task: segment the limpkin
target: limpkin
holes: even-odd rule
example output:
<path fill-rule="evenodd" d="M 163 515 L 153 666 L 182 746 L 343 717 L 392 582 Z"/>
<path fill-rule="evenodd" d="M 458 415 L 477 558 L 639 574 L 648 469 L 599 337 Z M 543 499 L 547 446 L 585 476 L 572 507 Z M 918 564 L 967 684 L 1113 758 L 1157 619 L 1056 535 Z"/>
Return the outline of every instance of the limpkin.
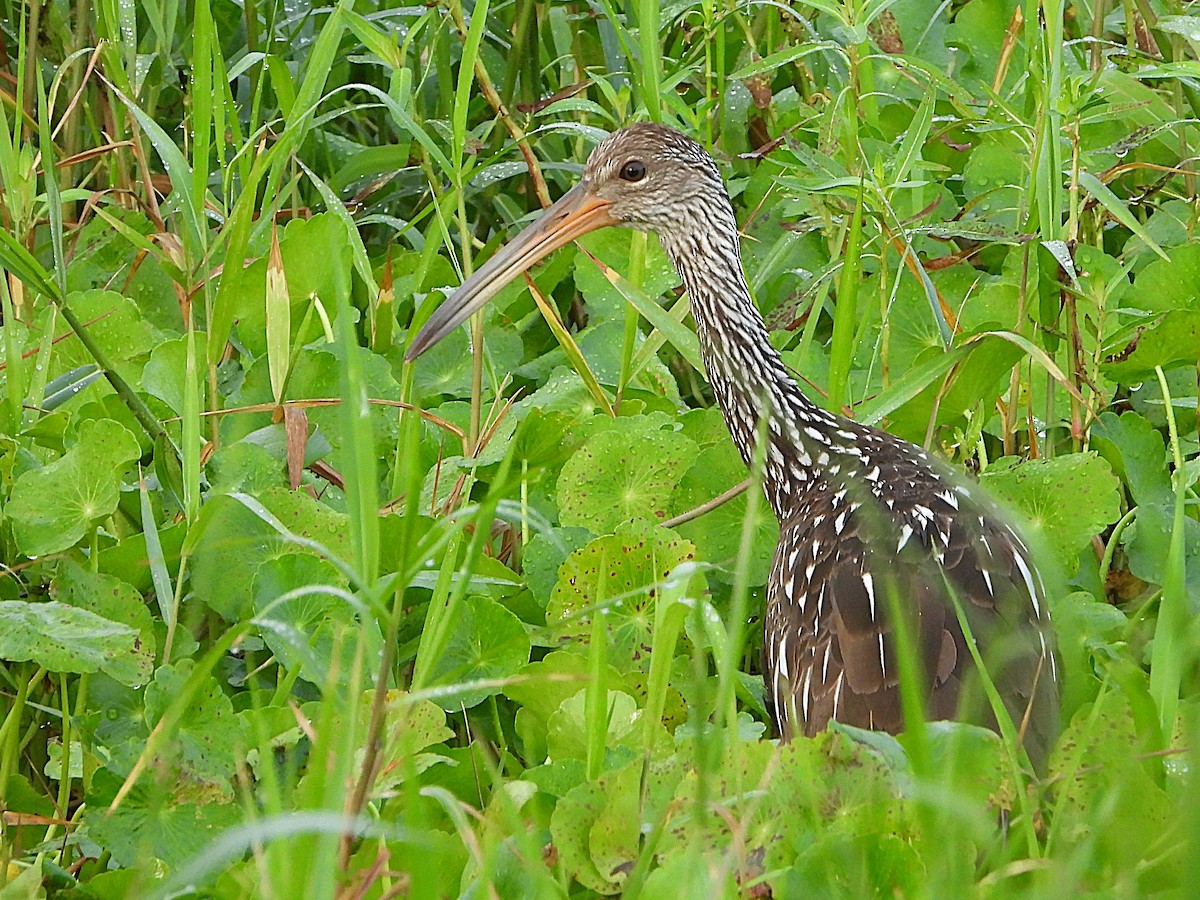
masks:
<path fill-rule="evenodd" d="M 406 352 L 410 361 L 462 323 L 511 280 L 556 249 L 586 233 L 610 225 L 656 232 L 688 291 L 709 382 L 742 459 L 750 467 L 760 433 L 765 437 L 763 487 L 781 528 L 767 587 L 763 665 L 768 704 L 780 736 L 812 735 L 833 721 L 896 733 L 904 728 L 900 646 L 916 664 L 918 692 L 927 719 L 969 719 L 996 729 L 995 711 L 971 683 L 980 681 L 964 632 L 969 635 L 1032 760 L 1043 759 L 1058 727 L 1057 676 L 1045 591 L 1026 543 L 987 499 L 916 445 L 822 409 L 802 394 L 773 347 L 742 272 L 736 217 L 716 164 L 700 145 L 671 128 L 637 123 L 609 135 L 591 154 L 580 182 L 488 261 L 433 313 Z"/>

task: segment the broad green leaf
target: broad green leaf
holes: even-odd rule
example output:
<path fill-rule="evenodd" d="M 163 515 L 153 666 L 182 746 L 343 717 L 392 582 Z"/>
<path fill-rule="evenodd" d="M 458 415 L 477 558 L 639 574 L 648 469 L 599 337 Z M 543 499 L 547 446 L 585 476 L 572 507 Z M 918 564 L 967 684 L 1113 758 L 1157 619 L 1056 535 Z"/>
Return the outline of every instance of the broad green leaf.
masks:
<path fill-rule="evenodd" d="M 1153 381 L 1156 366 L 1168 370 L 1184 366 L 1194 366 L 1197 358 L 1196 346 L 1200 346 L 1200 310 L 1172 310 L 1155 319 L 1146 330 L 1137 332 L 1128 346 L 1111 355 L 1102 365 L 1102 371 L 1108 377 L 1126 384 L 1133 384 L 1145 380 Z"/>
<path fill-rule="evenodd" d="M 558 500 L 562 525 L 587 527 L 595 533 L 609 532 L 619 523 L 634 517 L 661 520 L 667 517 L 672 494 L 681 477 L 698 453 L 696 444 L 681 433 L 659 429 L 642 417 L 613 419 L 612 426 L 590 438 L 564 465 L 558 480 Z"/>
<path fill-rule="evenodd" d="M 454 732 L 446 725 L 446 714 L 440 706 L 429 700 L 414 700 L 406 691 L 388 690 L 384 699 L 384 721 L 380 761 L 380 776 L 372 783 L 376 796 L 387 797 L 401 783 L 449 759 L 444 748 L 435 746 L 454 739 Z M 358 760 L 364 758 L 363 748 L 370 738 L 367 732 L 376 696 L 374 690 L 361 693 L 354 701 L 359 707 L 353 719 L 359 728 L 349 738 L 349 745 L 355 747 Z M 328 700 L 304 704 L 301 712 L 315 721 L 322 715 L 322 704 Z M 297 737 L 302 736 L 302 731 L 297 727 Z"/>
<path fill-rule="evenodd" d="M 737 893 L 737 885 L 731 874 L 697 864 L 699 853 L 676 852 L 661 854 L 661 862 L 650 874 L 645 883 L 645 892 L 648 896 L 661 897 L 675 896 L 684 897 L 712 897 L 733 895 Z M 726 876 L 722 882 L 720 875 Z"/>
<path fill-rule="evenodd" d="M 1096 701 L 1101 685 L 1100 677 L 1108 660 L 1118 657 L 1130 621 L 1120 609 L 1085 592 L 1076 591 L 1055 600 L 1053 614 L 1059 660 L 1062 673 L 1062 717 L 1067 722 L 1082 705 Z"/>
<path fill-rule="evenodd" d="M 1125 481 L 1136 510 L 1136 518 L 1124 532 L 1122 543 L 1128 558 L 1128 568 L 1132 574 L 1151 584 L 1162 584 L 1166 576 L 1171 533 L 1174 526 L 1174 494 L 1169 473 L 1167 449 L 1162 436 L 1144 417 L 1132 410 L 1118 416 L 1110 412 L 1103 413 L 1092 431 L 1093 446 Z M 1200 523 L 1186 517 L 1183 522 L 1185 547 L 1185 575 L 1191 591 L 1200 587 Z"/>
<path fill-rule="evenodd" d="M 72 237 L 73 257 L 67 271 L 68 294 L 120 284 L 122 295 L 132 299 L 144 318 L 155 327 L 162 329 L 178 329 L 181 325 L 181 313 L 174 286 L 187 280 L 150 236 L 155 233 L 155 226 L 140 210 L 96 206 L 96 217 L 87 221 Z M 128 273 L 130 255 L 143 250 L 146 254 L 133 274 Z"/>
<path fill-rule="evenodd" d="M 676 756 L 653 763 L 645 773 L 640 759 L 605 774 L 597 781 L 579 785 L 562 798 L 551 820 L 551 833 L 564 865 L 584 886 L 603 894 L 620 892 L 641 851 L 643 836 L 641 823 L 657 821 L 664 816 L 685 770 Z"/>
<path fill-rule="evenodd" d="M 139 632 L 128 625 L 107 619 L 87 610 L 57 602 L 35 603 L 13 600 L 0 602 L 0 658 L 12 662 L 31 661 L 51 672 L 80 674 L 102 671 L 124 684 L 133 685 L 144 683 L 150 673 L 150 661 L 141 653 Z"/>
<path fill-rule="evenodd" d="M 1143 321 L 1133 320 L 1138 326 L 1128 346 L 1115 348 L 1104 364 L 1105 375 L 1127 383 L 1154 378 L 1154 367 L 1172 368 L 1179 365 L 1195 365 L 1197 357 L 1196 347 L 1200 345 L 1200 294 L 1196 287 L 1200 282 L 1200 247 L 1187 244 L 1171 248 L 1169 260 L 1154 259 L 1139 272 L 1131 290 L 1126 293 L 1126 305 L 1161 314 Z"/>
<path fill-rule="evenodd" d="M 518 672 L 519 677 L 502 689 L 503 694 L 521 706 L 539 720 L 544 730 L 550 718 L 565 700 L 580 692 L 588 678 L 588 660 L 581 654 L 564 651 L 552 651 L 540 660 L 524 665 Z M 624 682 L 622 675 L 611 665 L 606 672 L 607 683 L 619 685 Z"/>
<path fill-rule="evenodd" d="M 577 373 L 561 366 L 550 373 L 544 384 L 533 393 L 514 404 L 514 410 L 533 415 L 536 410 L 547 416 L 554 416 L 554 431 L 548 436 L 541 434 L 526 435 L 521 441 L 529 447 L 522 451 L 522 444 L 518 444 L 519 459 L 527 459 L 531 465 L 537 461 L 539 453 L 559 455 L 560 447 L 555 446 L 559 439 L 555 437 L 558 429 L 594 416 L 598 413 L 598 408 L 588 393 Z"/>
<path fill-rule="evenodd" d="M 953 23 L 946 28 L 944 40 L 947 46 L 958 49 L 960 54 L 965 53 L 968 59 L 954 68 L 956 81 L 962 81 L 968 89 L 978 90 L 992 86 L 1005 44 L 1005 38 L 1013 13 L 1014 4 L 1008 0 L 969 0 L 953 15 Z M 1011 82 L 1026 71 L 1024 46 L 1018 43 L 1008 69 L 1008 81 Z"/>
<path fill-rule="evenodd" d="M 608 280 L 617 290 L 675 349 L 680 355 L 698 373 L 704 373 L 697 336 L 662 307 L 655 298 L 649 296 L 614 269 L 597 260 L 596 264 Z"/>
<path fill-rule="evenodd" d="M 677 418 L 684 434 L 692 439 L 702 449 L 715 445 L 732 445 L 729 430 L 721 411 L 715 407 L 688 410 Z"/>
<path fill-rule="evenodd" d="M 309 318 L 307 328 L 303 333 L 298 332 L 305 321 L 304 313 L 316 298 L 320 300 L 328 311 L 336 310 L 338 293 L 345 289 L 351 260 L 345 225 L 332 213 L 321 213 L 310 218 L 292 220 L 278 234 L 279 263 L 283 271 L 275 270 L 275 276 L 284 276 L 283 285 L 277 283 L 273 306 L 281 313 L 269 327 L 267 282 L 270 274 L 272 247 L 266 247 L 264 256 L 246 268 L 243 277 L 244 291 L 237 301 L 238 339 L 256 357 L 268 355 L 268 340 L 278 341 L 282 364 L 287 365 L 289 353 L 284 344 L 290 341 L 306 344 L 319 338 L 321 327 L 315 316 Z M 285 294 L 287 313 L 283 312 Z"/>
<path fill-rule="evenodd" d="M 587 759 L 586 737 L 585 690 L 579 690 L 562 702 L 549 719 L 547 733 L 548 756 L 551 760 L 574 759 Z M 610 749 L 620 746 L 631 748 L 637 746 L 642 734 L 641 714 L 635 698 L 623 691 L 609 690 L 607 694 L 607 728 L 605 738 L 606 747 Z"/>
<path fill-rule="evenodd" d="M 1098 843 L 1099 858 L 1115 870 L 1124 870 L 1153 855 L 1152 846 L 1164 840 L 1177 820 L 1172 814 L 1171 803 L 1155 773 L 1156 765 L 1137 751 L 1146 744 L 1144 737 L 1139 735 L 1128 695 L 1112 688 L 1101 695 L 1093 708 L 1069 721 L 1050 761 L 1050 774 L 1059 785 L 1056 818 L 1061 816 L 1063 833 L 1082 832 Z"/>
<path fill-rule="evenodd" d="M 331 398 L 339 395 L 341 347 L 337 344 L 306 348 L 295 360 L 289 382 L 289 395 L 296 398 Z M 390 401 L 400 400 L 400 389 L 385 359 L 361 346 L 356 353 L 368 398 Z M 344 466 L 341 456 L 347 452 L 348 436 L 342 426 L 340 406 L 330 405 L 307 409 L 309 425 L 332 446 L 334 455 L 331 461 L 340 471 Z M 369 408 L 369 420 L 378 456 L 385 456 L 394 451 L 397 428 L 396 409 L 372 404 Z M 242 404 L 269 403 L 272 399 L 268 368 L 264 359 L 256 361 L 247 374 L 239 399 Z M 230 431 L 229 439 L 237 439 L 270 422 L 270 414 L 264 413 L 256 416 L 243 416 Z"/>
<path fill-rule="evenodd" d="M 644 821 L 659 821 L 666 816 L 676 788 L 683 776 L 685 767 L 677 755 L 652 762 L 645 770 L 640 759 L 612 772 L 606 773 L 599 779 L 608 799 L 588 832 L 588 851 L 597 868 L 618 884 L 623 884 L 639 855 L 644 837 L 640 823 Z"/>
<path fill-rule="evenodd" d="M 559 570 L 559 578 L 547 608 L 547 624 L 563 639 L 580 649 L 590 642 L 591 620 L 596 606 L 602 605 L 608 626 L 607 658 L 619 671 L 648 670 L 653 639 L 654 605 L 661 585 L 683 563 L 690 562 L 695 556 L 695 547 L 671 531 L 639 520 L 618 526 L 615 534 L 598 538 L 570 555 Z M 700 597 L 705 588 L 704 577 L 696 573 L 687 573 L 689 596 Z"/>
<path fill-rule="evenodd" d="M 856 879 L 893 885 L 899 881 L 915 891 L 920 871 L 896 868 L 889 856 L 878 858 L 871 852 L 846 853 L 847 839 L 868 843 L 911 838 L 912 826 L 899 799 L 897 777 L 884 756 L 844 734 L 829 730 L 810 740 L 794 740 L 777 746 L 768 742 L 742 743 L 711 763 L 703 789 L 697 772 L 689 772 L 678 785 L 674 803 L 693 810 L 700 791 L 734 804 L 740 814 L 731 820 L 712 807 L 699 822 L 677 817 L 668 822 L 661 847 L 664 854 L 699 841 L 707 854 L 720 854 L 738 843 L 752 853 L 763 853 L 765 870 L 797 864 L 807 870 L 810 885 L 816 872 L 844 871 L 850 884 Z M 979 808 L 979 817 L 994 816 L 994 810 Z M 796 847 L 808 848 L 797 859 Z"/>
<path fill-rule="evenodd" d="M 988 136 L 973 150 L 964 170 L 964 193 L 967 200 L 974 202 L 970 224 L 978 223 L 981 227 L 998 228 L 1006 232 L 1016 232 L 1020 227 L 1019 212 L 1022 201 L 1022 185 L 1028 177 L 1027 167 L 1024 157 L 1014 152 L 1015 148 L 1008 143 L 1002 143 Z"/>
<path fill-rule="evenodd" d="M 237 756 L 245 747 L 244 723 L 234 715 L 232 702 L 212 675 L 206 675 L 204 683 L 170 736 L 171 748 L 160 753 L 158 758 L 171 774 L 171 795 L 175 802 L 221 800 L 232 799 L 231 779 L 234 774 Z M 156 670 L 153 682 L 147 686 L 145 694 L 145 715 L 147 723 L 152 729 L 177 702 L 192 674 L 192 661 L 186 660 L 178 664 L 165 665 Z"/>
<path fill-rule="evenodd" d="M 625 270 L 630 258 L 634 235 L 632 231 L 625 229 L 607 229 L 586 236 L 581 242 L 588 252 L 575 253 L 573 264 L 573 279 L 585 302 L 590 324 L 611 320 L 624 322 L 628 301 L 592 260 L 592 256 Z M 645 257 L 638 281 L 638 288 L 649 297 L 658 297 L 678 284 L 680 278 L 656 239 L 645 244 Z"/>
<path fill-rule="evenodd" d="M 137 632 L 138 637 L 132 659 L 140 675 L 134 684 L 142 684 L 148 681 L 153 667 L 156 643 L 151 612 L 144 599 L 133 586 L 113 576 L 89 571 L 70 558 L 60 562 L 50 589 L 51 598 L 66 605 L 92 612 L 106 619 L 129 626 Z"/>
<path fill-rule="evenodd" d="M 717 566 L 724 580 L 731 579 L 737 568 L 741 537 L 747 512 L 747 499 L 744 492 L 698 517 L 674 527 L 680 536 L 695 545 L 698 558 Z M 672 500 L 672 514 L 680 515 L 708 502 L 747 479 L 746 469 L 730 442 L 726 440 L 702 450 L 679 484 Z M 761 502 L 752 526 L 754 535 L 751 552 L 747 560 L 747 584 L 765 585 L 779 534 L 778 524 L 767 505 Z"/>
<path fill-rule="evenodd" d="M 98 570 L 103 573 L 112 575 L 129 584 L 144 597 L 155 590 L 151 561 L 152 553 L 147 547 L 144 533 L 133 533 L 115 545 L 101 551 L 99 555 Z M 180 522 L 158 528 L 162 553 L 172 579 L 177 574 L 180 552 L 187 530 L 186 523 Z"/>
<path fill-rule="evenodd" d="M 337 683 L 348 684 L 351 673 L 344 650 L 359 640 L 365 641 L 366 658 L 375 658 L 382 643 L 375 618 L 356 615 L 356 602 L 346 594 L 348 580 L 332 563 L 308 553 L 292 552 L 264 560 L 254 572 L 252 587 L 256 622 L 267 645 L 287 670 L 298 669 L 301 677 L 319 688 L 325 689 L 332 675 Z"/>
<path fill-rule="evenodd" d="M 522 560 L 522 572 L 533 595 L 542 605 L 546 604 L 557 581 L 558 570 L 569 554 L 586 544 L 591 535 L 586 528 L 554 528 L 549 531 L 536 533 L 524 549 Z"/>
<path fill-rule="evenodd" d="M 375 783 L 376 796 L 387 796 L 388 791 L 414 775 L 420 774 L 432 766 L 445 761 L 446 757 L 433 751 L 432 747 L 454 739 L 454 732 L 446 725 L 446 713 L 432 701 L 415 701 L 402 691 L 388 691 L 386 702 L 384 746 L 381 777 Z M 369 708 L 375 699 L 373 691 L 363 695 L 360 701 L 364 707 L 358 721 L 365 723 L 369 722 Z"/>
<path fill-rule="evenodd" d="M 522 622 L 504 606 L 485 596 L 470 595 L 453 604 L 448 614 L 447 627 L 449 636 L 444 652 L 433 664 L 429 676 L 429 686 L 452 686 L 474 681 L 493 680 L 500 682 L 513 676 L 529 661 L 530 640 Z M 449 694 L 439 696 L 436 701 L 449 712 L 472 707 L 504 689 L 504 684 L 498 683 L 493 685 L 464 687 Z"/>
<path fill-rule="evenodd" d="M 213 497 L 239 491 L 255 495 L 273 487 L 283 487 L 286 483 L 284 458 L 261 440 L 266 437 L 257 431 L 246 438 L 236 442 L 225 444 L 214 452 L 205 468 Z"/>
<path fill-rule="evenodd" d="M 152 351 L 142 371 L 141 384 L 144 391 L 161 400 L 177 415 L 183 415 L 187 384 L 187 338 L 182 337 L 160 343 Z M 207 386 L 201 382 L 196 385 L 202 403 Z M 198 333 L 198 340 L 203 343 L 203 333 Z"/>
<path fill-rule="evenodd" d="M 550 829 L 561 866 L 577 881 L 586 888 L 601 894 L 615 894 L 620 892 L 620 885 L 599 871 L 591 858 L 588 840 L 591 829 L 598 818 L 607 798 L 604 788 L 599 782 L 584 782 L 569 792 L 556 804 L 551 820 Z"/>
<path fill-rule="evenodd" d="M 73 546 L 100 520 L 112 514 L 117 507 L 121 472 L 140 452 L 136 438 L 125 428 L 111 419 L 85 421 L 79 428 L 79 440 L 64 456 L 40 469 L 28 471 L 15 482 L 5 513 L 12 523 L 14 535 L 22 552 L 31 557 L 60 552 Z"/>
<path fill-rule="evenodd" d="M 1069 574 L 1077 570 L 1080 552 L 1090 545 L 1092 538 L 1120 517 L 1119 483 L 1108 464 L 1093 453 L 1079 453 L 1048 459 L 1029 460 L 1006 467 L 994 465 L 981 478 L 987 488 L 1019 510 L 1033 532 L 1040 535 Z"/>
<path fill-rule="evenodd" d="M 1126 483 L 1135 504 L 1161 502 L 1173 499 L 1167 464 L 1167 452 L 1163 437 L 1143 416 L 1130 410 L 1118 415 L 1109 411 L 1102 413 L 1091 433 L 1091 445 Z"/>
<path fill-rule="evenodd" d="M 102 290 L 89 290 L 70 294 L 67 302 L 79 320 L 86 324 L 89 335 L 121 373 L 136 386 L 136 378 L 141 372 L 141 362 L 159 342 L 155 329 L 145 321 L 139 308 L 134 301 L 115 292 Z M 76 367 L 96 362 L 78 340 L 72 339 L 54 348 L 53 366 L 55 373 Z"/>
<path fill-rule="evenodd" d="M 580 348 L 550 302 L 534 285 L 530 290 L 548 327 L 558 343 L 570 366 L 580 377 L 592 398 L 606 415 L 615 415 L 610 402 L 600 385 L 595 374 L 589 366 Z"/>
<path fill-rule="evenodd" d="M 271 558 L 296 552 L 298 548 L 290 544 L 272 527 L 238 501 L 226 496 L 211 498 L 203 507 L 198 523 L 191 531 L 199 535 L 190 560 L 191 583 L 195 596 L 231 622 L 249 616 L 253 601 L 252 575 L 260 564 Z M 272 488 L 257 495 L 263 506 L 296 536 L 319 543 L 342 561 L 351 558 L 346 515 L 333 510 L 302 492 L 291 492 L 283 488 Z M 231 579 L 230 572 L 239 572 L 239 577 Z"/>
<path fill-rule="evenodd" d="M 525 770 L 524 777 L 538 786 L 539 790 L 549 795 L 560 799 L 584 781 L 586 777 L 586 764 L 581 760 L 568 759 L 532 767 Z"/>
<path fill-rule="evenodd" d="M 929 755 L 929 764 L 933 771 L 943 772 L 945 789 L 952 791 L 957 800 L 971 805 L 975 810 L 982 811 L 994 805 L 1004 809 L 1012 809 L 1015 801 L 1005 781 L 1008 771 L 1004 747 L 1000 736 L 993 730 L 964 722 L 936 721 L 927 723 L 926 738 Z"/>
<path fill-rule="evenodd" d="M 120 780 L 107 769 L 99 769 L 96 774 L 83 819 L 91 839 L 111 853 L 114 861 L 123 866 L 132 867 L 142 865 L 149 859 L 155 859 L 172 868 L 180 867 L 211 842 L 217 839 L 222 831 L 239 822 L 239 807 L 235 804 L 207 799 L 201 802 L 172 803 L 155 782 L 143 782 L 134 788 L 115 813 L 108 812 L 108 803 L 120 786 Z"/>

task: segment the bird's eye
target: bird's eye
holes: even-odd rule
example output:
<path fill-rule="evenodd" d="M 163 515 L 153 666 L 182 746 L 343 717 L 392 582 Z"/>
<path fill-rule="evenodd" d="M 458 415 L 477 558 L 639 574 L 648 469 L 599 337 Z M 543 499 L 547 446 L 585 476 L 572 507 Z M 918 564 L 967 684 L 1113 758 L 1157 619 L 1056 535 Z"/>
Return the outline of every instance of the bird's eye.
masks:
<path fill-rule="evenodd" d="M 633 183 L 641 181 L 646 176 L 646 166 L 641 160 L 630 160 L 623 165 L 619 174 L 622 180 Z"/>

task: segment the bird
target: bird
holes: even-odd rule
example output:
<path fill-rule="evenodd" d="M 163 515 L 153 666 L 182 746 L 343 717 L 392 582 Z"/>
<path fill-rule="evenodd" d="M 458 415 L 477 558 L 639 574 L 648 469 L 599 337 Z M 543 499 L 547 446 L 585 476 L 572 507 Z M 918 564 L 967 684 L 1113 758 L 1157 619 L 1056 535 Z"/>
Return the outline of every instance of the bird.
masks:
<path fill-rule="evenodd" d="M 594 148 L 577 184 L 485 263 L 433 312 L 405 351 L 410 362 L 460 325 L 508 283 L 555 250 L 589 232 L 612 225 L 656 233 L 687 292 L 708 380 L 740 457 L 751 468 L 761 438 L 762 490 L 781 528 L 766 587 L 762 664 L 767 710 L 780 737 L 814 736 L 831 722 L 899 734 L 914 708 L 927 720 L 964 720 L 997 730 L 1004 714 L 1036 769 L 1046 759 L 1058 730 L 1058 667 L 1045 585 L 1027 541 L 980 488 L 917 445 L 820 407 L 802 392 L 771 342 L 742 270 L 738 222 L 718 166 L 703 146 L 670 126 L 638 122 L 613 132 Z M 901 670 L 907 666 L 915 690 L 901 691 Z M 977 656 L 1001 705 L 990 701 Z"/>

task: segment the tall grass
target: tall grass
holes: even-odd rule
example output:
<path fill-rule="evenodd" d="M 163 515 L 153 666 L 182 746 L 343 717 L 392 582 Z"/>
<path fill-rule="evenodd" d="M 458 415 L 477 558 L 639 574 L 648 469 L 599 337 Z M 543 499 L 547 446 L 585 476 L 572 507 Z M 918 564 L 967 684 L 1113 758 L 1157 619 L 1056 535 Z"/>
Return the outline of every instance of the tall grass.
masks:
<path fill-rule="evenodd" d="M 1190 771 L 1195 730 L 1197 507 L 1194 378 L 1195 309 L 1187 297 L 1136 295 L 1163 257 L 1186 273 L 1196 219 L 1194 49 L 1167 11 L 1130 3 L 1124 21 L 1094 19 L 1104 4 L 825 2 L 785 5 L 445 1 L 422 8 L 373 3 L 6 3 L 0 6 L 0 185 L 4 403 L 0 407 L 0 612 L 9 617 L 0 729 L 1 875 L 15 895 L 324 897 L 735 894 L 927 895 L 1185 892 L 1197 837 Z M 1113 466 L 1082 488 L 1045 483 L 1022 503 L 1073 577 L 1055 600 L 1068 683 L 1067 734 L 1047 772 L 1028 770 L 1008 742 L 924 722 L 902 741 L 843 728 L 784 746 L 770 743 L 757 668 L 769 525 L 755 487 L 738 500 L 728 444 L 696 409 L 712 407 L 687 309 L 652 238 L 599 236 L 559 255 L 415 366 L 402 361 L 408 336 L 475 263 L 568 186 L 600 134 L 630 119 L 672 123 L 708 145 L 725 173 L 745 237 L 746 272 L 785 358 L 820 401 L 1006 477 L 1007 456 Z M 139 443 L 138 465 L 90 474 L 122 489 L 110 509 L 86 512 L 85 538 L 41 554 L 9 505 L 19 481 L 103 450 L 80 437 L 93 421 L 117 422 Z M 618 485 L 590 514 L 633 498 L 669 511 L 677 533 L 654 530 L 648 581 L 607 530 L 569 521 L 566 460 L 587 456 Z M 71 651 L 116 638 L 150 655 L 144 680 L 115 676 L 112 658 L 83 663 Z M 639 449 L 665 434 L 686 460 L 664 489 Z M 80 647 L 28 624 L 54 604 L 72 609 Z M 573 551 L 597 562 L 580 606 L 557 572 Z M 116 609 L 103 596 L 126 588 L 153 601 Z M 595 448 L 612 436 L 634 449 L 617 464 Z"/>

